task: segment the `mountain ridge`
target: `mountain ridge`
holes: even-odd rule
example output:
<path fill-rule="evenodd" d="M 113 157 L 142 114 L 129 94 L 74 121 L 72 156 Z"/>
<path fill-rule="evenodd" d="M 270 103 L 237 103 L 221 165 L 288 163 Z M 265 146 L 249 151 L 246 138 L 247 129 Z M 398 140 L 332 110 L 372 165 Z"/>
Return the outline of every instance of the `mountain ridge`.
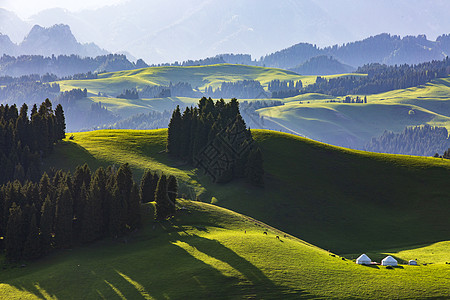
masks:
<path fill-rule="evenodd" d="M 285 68 L 293 68 L 314 57 L 324 55 L 333 57 L 342 63 L 347 64 L 353 67 L 357 67 L 371 63 L 378 63 L 391 65 L 400 64 L 415 64 L 435 60 L 441 60 L 450 54 L 450 36 L 445 34 L 441 35 L 434 41 L 428 40 L 425 35 L 411 36 L 405 36 L 402 38 L 397 35 L 393 35 L 386 33 L 383 33 L 360 40 L 341 45 L 336 45 L 320 48 L 309 43 L 299 43 L 292 46 L 267 55 L 257 61 L 261 64 L 272 67 Z"/>
<path fill-rule="evenodd" d="M 64 24 L 56 24 L 48 28 L 38 25 L 34 25 L 22 41 L 18 44 L 13 43 L 8 35 L 0 35 L 0 53 L 13 56 L 26 55 L 40 55 L 49 57 L 53 55 L 71 55 L 73 54 L 85 57 L 96 57 L 96 56 L 108 54 L 108 51 L 102 49 L 93 43 L 79 43 L 73 34 L 69 26 Z"/>

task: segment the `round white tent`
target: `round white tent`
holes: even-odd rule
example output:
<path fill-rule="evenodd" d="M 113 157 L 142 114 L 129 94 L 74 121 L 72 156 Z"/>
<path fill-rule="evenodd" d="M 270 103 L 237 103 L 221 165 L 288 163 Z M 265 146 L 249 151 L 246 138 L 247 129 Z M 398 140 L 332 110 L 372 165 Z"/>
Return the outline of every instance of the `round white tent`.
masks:
<path fill-rule="evenodd" d="M 411 265 L 417 265 L 417 262 L 414 260 L 409 260 L 408 264 Z"/>
<path fill-rule="evenodd" d="M 392 256 L 389 256 L 385 257 L 382 261 L 382 265 L 385 266 L 397 266 L 398 263 L 396 259 L 395 260 Z"/>
<path fill-rule="evenodd" d="M 370 265 L 371 263 L 371 259 L 365 254 L 363 254 L 357 258 L 356 261 L 357 264 L 361 264 Z"/>

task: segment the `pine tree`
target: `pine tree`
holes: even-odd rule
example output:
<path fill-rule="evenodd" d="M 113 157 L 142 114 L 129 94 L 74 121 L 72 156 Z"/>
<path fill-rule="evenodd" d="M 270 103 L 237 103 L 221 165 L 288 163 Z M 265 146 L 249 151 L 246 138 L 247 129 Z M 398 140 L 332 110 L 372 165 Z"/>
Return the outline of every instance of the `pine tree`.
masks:
<path fill-rule="evenodd" d="M 58 104 L 55 110 L 55 128 L 56 126 L 55 134 L 55 138 L 56 140 L 60 140 L 65 138 L 65 131 L 66 127 L 65 120 L 64 112 L 62 107 L 61 104 Z"/>
<path fill-rule="evenodd" d="M 110 195 L 110 202 L 108 229 L 109 233 L 111 237 L 116 238 L 120 235 L 121 231 L 121 205 L 120 200 L 121 196 L 120 195 L 119 188 L 115 185 Z"/>
<path fill-rule="evenodd" d="M 71 193 L 74 201 L 73 210 L 74 215 L 77 219 L 81 219 L 82 209 L 84 199 L 80 198 L 80 193 L 82 186 L 89 187 L 91 178 L 91 172 L 89 167 L 86 163 L 82 166 L 78 166 L 76 169 L 73 177 L 73 181 L 71 189 Z"/>
<path fill-rule="evenodd" d="M 135 229 L 140 227 L 141 226 L 140 199 L 139 194 L 139 190 L 136 184 L 134 182 L 131 190 L 127 207 L 128 209 L 128 217 L 127 224 L 129 225 L 130 229 Z"/>
<path fill-rule="evenodd" d="M 253 148 L 249 154 L 246 171 L 247 178 L 250 183 L 256 186 L 264 186 L 264 180 L 263 178 L 264 174 L 262 154 L 259 148 L 254 149 Z"/>
<path fill-rule="evenodd" d="M 56 204 L 55 225 L 55 243 L 57 247 L 61 248 L 70 247 L 72 243 L 72 233 L 73 211 L 73 200 L 69 190 L 67 186 L 63 186 L 58 196 Z"/>
<path fill-rule="evenodd" d="M 180 151 L 182 135 L 182 119 L 180 109 L 178 105 L 177 107 L 174 111 L 171 119 L 168 126 L 168 136 L 167 149 L 168 153 L 172 154 L 173 155 L 178 156 L 180 155 Z"/>
<path fill-rule="evenodd" d="M 121 165 L 117 173 L 117 177 L 116 182 L 117 180 L 117 185 L 121 194 L 124 199 L 128 199 L 130 195 L 131 189 L 133 185 L 133 182 L 132 171 L 128 163 L 124 163 L 126 164 Z"/>
<path fill-rule="evenodd" d="M 47 196 L 42 206 L 41 212 L 40 225 L 40 238 L 42 253 L 44 254 L 48 253 L 51 247 L 52 241 L 53 226 L 54 218 L 54 206 L 51 201 L 50 196 Z"/>
<path fill-rule="evenodd" d="M 167 219 L 170 215 L 169 199 L 167 191 L 167 180 L 166 175 L 162 174 L 160 177 L 155 193 L 156 209 L 156 219 L 159 220 L 163 220 Z"/>
<path fill-rule="evenodd" d="M 134 204 L 131 203 L 131 191 L 133 187 L 134 182 L 132 176 L 132 172 L 130 167 L 128 163 L 121 165 L 117 173 L 116 179 L 117 185 L 119 192 L 119 200 L 121 208 L 120 211 L 120 227 L 122 232 L 126 225 L 129 225 L 130 217 L 133 213 L 130 213 L 131 208 Z M 139 197 L 139 195 L 137 192 L 136 196 Z"/>
<path fill-rule="evenodd" d="M 95 239 L 99 238 L 105 233 L 104 230 L 105 223 L 104 216 L 107 212 L 108 206 L 106 202 L 107 201 L 106 180 L 106 174 L 103 168 L 99 167 L 101 168 L 97 169 L 91 182 L 90 190 L 88 195 L 92 198 L 93 202 L 93 215 L 94 233 Z"/>
<path fill-rule="evenodd" d="M 95 199 L 95 192 L 93 193 L 85 194 L 85 189 L 83 184 L 83 190 L 80 195 L 85 197 L 83 208 L 83 212 L 81 218 L 81 242 L 92 242 L 98 238 L 97 229 L 100 227 L 96 223 L 98 220 L 97 216 L 99 212 L 97 205 L 97 199 Z"/>
<path fill-rule="evenodd" d="M 178 185 L 176 177 L 172 175 L 170 175 L 168 179 L 168 194 L 170 211 L 172 215 L 175 214 L 176 208 L 176 199 L 178 195 Z"/>
<path fill-rule="evenodd" d="M 33 206 L 33 210 L 27 236 L 25 243 L 23 255 L 24 259 L 31 259 L 29 260 L 35 259 L 41 256 L 42 253 L 40 240 L 39 229 L 37 225 L 36 214 L 36 210 Z"/>
<path fill-rule="evenodd" d="M 141 201 L 142 203 L 146 203 L 154 201 L 155 190 L 153 188 L 154 184 L 153 183 L 154 178 L 153 174 L 150 170 L 146 170 L 143 175 L 141 180 L 140 187 L 140 195 Z"/>
<path fill-rule="evenodd" d="M 84 230 L 87 228 L 90 230 L 93 226 L 92 225 L 92 210 L 93 208 L 91 204 L 91 199 L 88 199 L 88 191 L 84 182 L 78 195 L 78 214 L 73 223 L 73 231 L 75 234 L 75 239 L 83 242 L 92 241 L 91 232 L 88 232 L 86 237 L 83 235 L 89 230 Z"/>
<path fill-rule="evenodd" d="M 9 210 L 9 215 L 6 232 L 6 240 L 5 244 L 6 256 L 8 260 L 12 261 L 16 261 L 21 258 L 25 240 L 23 228 L 23 216 L 21 208 L 14 202 Z"/>
<path fill-rule="evenodd" d="M 48 176 L 46 172 L 44 172 L 39 183 L 39 197 L 41 201 L 42 204 L 49 195 L 51 197 L 53 193 L 52 188 L 52 186 L 50 182 L 50 178 Z"/>

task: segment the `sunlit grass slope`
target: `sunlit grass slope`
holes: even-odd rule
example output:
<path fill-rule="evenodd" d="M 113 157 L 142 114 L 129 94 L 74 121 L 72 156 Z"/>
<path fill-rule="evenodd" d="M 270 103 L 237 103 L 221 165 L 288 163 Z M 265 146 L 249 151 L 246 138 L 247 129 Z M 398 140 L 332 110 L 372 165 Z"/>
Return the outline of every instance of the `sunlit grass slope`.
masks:
<path fill-rule="evenodd" d="M 261 130 L 251 130 L 262 150 L 266 174 L 264 189 L 250 187 L 243 179 L 220 185 L 214 184 L 202 172 L 183 163 L 172 159 L 164 152 L 167 130 L 140 131 L 118 130 L 105 130 L 92 132 L 76 133 L 73 143 L 68 141 L 57 147 L 55 152 L 47 162 L 47 167 L 52 165 L 58 168 L 71 168 L 86 161 L 93 166 L 128 162 L 135 169 L 136 179 L 139 179 L 144 169 L 148 168 L 176 175 L 180 180 L 182 191 L 194 200 L 197 194 L 200 200 L 208 202 L 214 197 L 219 205 L 256 218 L 318 246 L 340 253 L 353 253 L 363 251 L 404 247 L 450 239 L 450 219 L 447 214 L 450 209 L 448 182 L 450 171 L 450 162 L 442 159 L 376 154 L 335 147 L 287 134 Z"/>
<path fill-rule="evenodd" d="M 135 70 L 131 70 L 100 74 L 98 79 L 86 80 L 76 80 L 62 81 L 58 82 L 61 86 L 61 90 L 68 90 L 74 88 L 87 88 L 88 92 L 95 94 L 99 92 L 106 93 L 114 96 L 121 93 L 124 89 L 137 88 L 141 88 L 148 85 L 167 85 L 170 83 L 187 82 L 191 84 L 193 88 L 198 88 L 203 91 L 207 87 L 211 86 L 214 88 L 218 87 L 223 81 L 256 80 L 260 81 L 262 85 L 267 85 L 272 79 L 287 80 L 304 80 L 306 84 L 315 82 L 315 76 L 302 76 L 290 71 L 280 69 L 228 64 L 215 65 L 184 67 L 153 67 Z"/>
<path fill-rule="evenodd" d="M 318 94 L 307 94 L 285 99 L 287 103 L 283 106 L 270 107 L 259 110 L 260 114 L 269 120 L 279 124 L 289 131 L 318 140 L 338 145 L 347 145 L 358 148 L 362 147 L 373 137 L 381 135 L 385 130 L 397 132 L 403 131 L 406 126 L 414 126 L 428 124 L 434 126 L 443 126 L 450 130 L 450 77 L 435 80 L 427 84 L 412 88 L 397 90 L 379 94 L 367 95 L 368 104 L 360 104 L 330 103 L 330 100 L 340 101 L 345 97 L 335 97 Z"/>
<path fill-rule="evenodd" d="M 385 130 L 397 132 L 403 131 L 406 126 L 415 126 L 427 124 L 435 126 L 446 126 L 450 131 L 450 78 L 442 78 L 417 87 L 392 91 L 379 94 L 367 95 L 368 104 L 360 104 L 329 103 L 331 101 L 340 101 L 345 97 L 335 97 L 319 94 L 307 94 L 285 99 L 274 99 L 284 101 L 285 105 L 265 108 L 258 111 L 267 121 L 268 126 L 273 122 L 287 131 L 321 141 L 337 145 L 343 145 L 361 149 L 373 137 L 381 135 Z M 186 67 L 156 67 L 100 74 L 98 79 L 86 80 L 71 80 L 58 82 L 63 91 L 75 88 L 87 88 L 90 97 L 76 102 L 77 107 L 82 110 L 89 110 L 91 104 L 100 102 L 112 112 L 124 118 L 140 113 L 155 111 L 171 110 L 177 105 L 195 105 L 200 99 L 187 97 L 174 97 L 155 99 L 143 99 L 131 100 L 114 98 L 126 89 L 139 88 L 149 85 L 166 85 L 172 82 L 189 82 L 193 87 L 203 91 L 210 86 L 217 88 L 223 81 L 258 80 L 266 88 L 270 80 L 301 80 L 306 85 L 314 83 L 316 76 L 302 76 L 292 72 L 280 69 L 228 64 L 217 65 Z M 108 95 L 108 97 L 97 97 L 99 92 Z M 350 74 L 340 74 L 326 77 L 346 76 Z M 352 76 L 364 76 L 364 74 L 351 74 Z"/>
<path fill-rule="evenodd" d="M 90 246 L 68 250 L 62 250 L 24 268 L 0 270 L 0 298 L 5 299 L 177 299 L 233 299 L 252 298 L 256 299 L 347 298 L 379 299 L 405 298 L 450 297 L 448 273 L 450 266 L 442 263 L 426 266 L 405 266 L 391 270 L 381 267 L 374 268 L 357 265 L 292 237 L 288 237 L 264 224 L 228 210 L 207 204 L 186 201 L 179 204 L 184 208 L 171 223 L 152 224 L 153 205 L 148 205 L 143 229 L 124 240 L 105 240 Z"/>
<path fill-rule="evenodd" d="M 425 264 L 423 265 L 444 263 L 450 264 L 450 241 L 443 241 L 441 242 L 433 243 L 429 244 L 417 245 L 413 247 L 408 247 L 392 249 L 386 249 L 382 251 L 371 251 L 367 253 L 372 260 L 381 261 L 386 255 L 390 255 L 395 257 L 399 262 L 403 264 L 407 264 L 409 260 L 416 260 L 418 264 Z M 345 256 L 353 259 L 359 256 L 361 254 L 350 254 Z"/>
<path fill-rule="evenodd" d="M 197 88 L 202 91 L 209 86 L 216 88 L 220 86 L 222 82 L 232 82 L 244 80 L 258 80 L 266 89 L 269 82 L 276 79 L 281 81 L 292 80 L 296 81 L 301 79 L 304 86 L 314 83 L 317 76 L 302 76 L 294 72 L 281 69 L 231 64 L 219 64 L 215 65 L 180 67 L 153 67 L 134 70 L 129 70 L 99 74 L 98 79 L 82 80 L 70 80 L 58 81 L 63 91 L 75 88 L 86 88 L 88 92 L 96 95 L 100 92 L 115 96 L 121 93 L 124 89 L 141 88 L 150 85 L 169 85 L 169 83 L 187 82 L 191 84 L 193 88 Z M 338 75 L 323 76 L 329 78 L 352 75 L 353 76 L 366 76 L 363 74 L 338 74 Z"/>

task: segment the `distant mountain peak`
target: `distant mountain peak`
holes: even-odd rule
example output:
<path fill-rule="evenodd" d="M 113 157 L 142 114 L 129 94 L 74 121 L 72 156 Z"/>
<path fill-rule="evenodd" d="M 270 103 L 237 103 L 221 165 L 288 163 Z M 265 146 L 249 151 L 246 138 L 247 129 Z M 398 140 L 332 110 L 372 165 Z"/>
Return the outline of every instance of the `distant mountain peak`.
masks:
<path fill-rule="evenodd" d="M 329 75 L 347 73 L 353 72 L 355 70 L 350 66 L 342 63 L 330 56 L 325 55 L 322 55 L 311 58 L 302 64 L 294 68 L 289 69 L 299 74 L 306 75 Z"/>
<path fill-rule="evenodd" d="M 48 28 L 38 25 L 34 25 L 24 39 L 19 45 L 12 43 L 8 36 L 0 35 L 0 55 L 4 54 L 13 55 L 41 55 L 45 56 L 58 55 L 69 55 L 74 54 L 82 56 L 88 56 L 95 57 L 95 56 L 107 54 L 108 52 L 100 48 L 96 45 L 92 43 L 86 44 L 79 43 L 73 34 L 69 26 L 65 24 L 56 24 Z"/>
<path fill-rule="evenodd" d="M 7 35 L 0 33 L 0 55 L 4 53 L 7 54 L 15 54 L 17 50 L 17 45 L 13 43 L 9 37 Z"/>

